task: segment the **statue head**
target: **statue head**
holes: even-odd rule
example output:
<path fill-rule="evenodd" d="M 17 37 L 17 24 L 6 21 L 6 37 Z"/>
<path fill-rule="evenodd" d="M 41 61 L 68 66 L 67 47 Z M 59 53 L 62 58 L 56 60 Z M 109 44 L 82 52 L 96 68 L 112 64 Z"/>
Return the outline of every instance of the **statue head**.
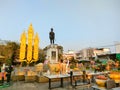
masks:
<path fill-rule="evenodd" d="M 53 31 L 53 28 L 51 28 L 51 31 Z"/>

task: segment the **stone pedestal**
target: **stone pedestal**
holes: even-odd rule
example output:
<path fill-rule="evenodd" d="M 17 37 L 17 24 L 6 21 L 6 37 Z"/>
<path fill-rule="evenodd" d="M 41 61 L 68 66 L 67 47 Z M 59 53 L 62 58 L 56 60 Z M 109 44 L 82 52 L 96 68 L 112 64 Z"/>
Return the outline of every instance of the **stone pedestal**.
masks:
<path fill-rule="evenodd" d="M 63 47 L 56 44 L 52 44 L 47 46 L 46 46 L 44 50 L 47 58 L 48 58 L 49 61 L 50 59 L 50 63 L 57 63 L 59 58 L 59 56 L 58 58 L 59 54 L 62 54 L 63 48 Z"/>

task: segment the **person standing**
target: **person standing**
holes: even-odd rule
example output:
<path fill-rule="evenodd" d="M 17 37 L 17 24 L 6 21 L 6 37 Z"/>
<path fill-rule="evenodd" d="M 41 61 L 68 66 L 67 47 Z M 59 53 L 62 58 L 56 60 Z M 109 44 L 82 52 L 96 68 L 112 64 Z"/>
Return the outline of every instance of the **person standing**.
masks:
<path fill-rule="evenodd" d="M 49 33 L 49 37 L 51 45 L 52 44 L 54 44 L 55 34 L 53 31 L 53 29 L 52 27 L 50 32 Z"/>
<path fill-rule="evenodd" d="M 4 63 L 1 69 L 1 73 L 2 81 L 2 86 L 4 84 L 4 80 L 5 72 L 5 65 Z"/>
<path fill-rule="evenodd" d="M 6 70 L 7 74 L 6 73 L 7 80 L 8 85 L 10 82 L 11 77 L 11 73 L 13 69 L 11 65 L 9 67 L 8 66 Z"/>

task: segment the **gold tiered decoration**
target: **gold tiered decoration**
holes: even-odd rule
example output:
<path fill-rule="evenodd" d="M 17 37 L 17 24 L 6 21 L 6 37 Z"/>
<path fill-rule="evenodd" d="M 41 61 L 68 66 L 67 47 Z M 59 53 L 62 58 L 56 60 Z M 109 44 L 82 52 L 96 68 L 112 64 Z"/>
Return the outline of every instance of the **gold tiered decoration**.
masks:
<path fill-rule="evenodd" d="M 36 60 L 38 60 L 38 52 L 39 48 L 38 50 L 39 40 L 38 33 L 36 33 L 36 35 L 34 39 L 34 53 L 33 58 Z"/>
<path fill-rule="evenodd" d="M 26 36 L 25 31 L 24 31 L 21 36 L 20 45 L 20 60 L 24 60 L 25 59 L 26 47 Z"/>
<path fill-rule="evenodd" d="M 21 36 L 20 43 L 20 60 L 21 62 L 26 61 L 29 65 L 29 63 L 37 61 L 38 59 L 39 44 L 39 37 L 37 33 L 36 34 L 34 37 L 34 31 L 31 23 L 28 30 L 28 37 L 26 37 L 26 35 L 25 30 Z"/>
<path fill-rule="evenodd" d="M 29 63 L 32 59 L 32 51 L 33 39 L 34 32 L 32 27 L 32 23 L 29 27 L 28 32 L 28 41 L 27 54 L 27 60 Z"/>

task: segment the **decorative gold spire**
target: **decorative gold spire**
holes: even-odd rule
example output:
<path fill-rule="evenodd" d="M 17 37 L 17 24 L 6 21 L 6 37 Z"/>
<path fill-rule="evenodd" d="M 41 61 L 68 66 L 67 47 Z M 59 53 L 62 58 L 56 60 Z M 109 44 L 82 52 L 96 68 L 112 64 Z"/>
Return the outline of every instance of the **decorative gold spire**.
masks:
<path fill-rule="evenodd" d="M 22 33 L 20 41 L 20 61 L 26 61 L 27 63 L 31 63 L 31 62 L 39 60 L 38 59 L 39 45 L 39 37 L 37 32 L 35 36 L 34 35 L 34 30 L 32 25 L 31 23 L 28 29 L 28 37 L 26 37 L 26 35 L 25 31 Z M 26 45 L 27 43 L 27 47 L 26 49 Z M 26 53 L 27 51 L 27 55 Z"/>
<path fill-rule="evenodd" d="M 26 35 L 25 31 L 24 31 L 21 36 L 20 43 L 20 60 L 24 60 L 25 58 L 26 46 Z"/>
<path fill-rule="evenodd" d="M 34 51 L 33 58 L 36 60 L 38 60 L 38 56 L 39 46 L 39 40 L 38 33 L 36 33 L 34 40 Z"/>
<path fill-rule="evenodd" d="M 32 24 L 33 23 L 31 23 L 28 30 L 28 36 L 30 32 L 30 35 L 31 33 L 33 37 L 34 33 L 34 30 Z"/>
<path fill-rule="evenodd" d="M 28 41 L 27 54 L 27 60 L 29 63 L 32 59 L 32 51 L 33 39 L 34 33 L 33 28 L 31 23 L 28 30 Z"/>

